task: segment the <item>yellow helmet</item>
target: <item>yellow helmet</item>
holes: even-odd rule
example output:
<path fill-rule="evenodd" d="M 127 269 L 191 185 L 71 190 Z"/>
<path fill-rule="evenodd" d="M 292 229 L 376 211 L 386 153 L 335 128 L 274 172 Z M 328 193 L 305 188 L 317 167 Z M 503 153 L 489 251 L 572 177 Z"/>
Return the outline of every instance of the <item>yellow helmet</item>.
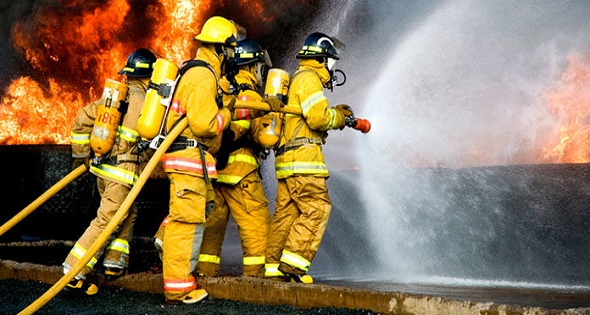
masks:
<path fill-rule="evenodd" d="M 236 46 L 238 34 L 238 31 L 236 27 L 233 22 L 222 17 L 218 16 L 213 16 L 206 21 L 203 26 L 200 34 L 196 35 L 194 39 L 205 43 L 218 44 L 222 44 L 228 46 Z"/>

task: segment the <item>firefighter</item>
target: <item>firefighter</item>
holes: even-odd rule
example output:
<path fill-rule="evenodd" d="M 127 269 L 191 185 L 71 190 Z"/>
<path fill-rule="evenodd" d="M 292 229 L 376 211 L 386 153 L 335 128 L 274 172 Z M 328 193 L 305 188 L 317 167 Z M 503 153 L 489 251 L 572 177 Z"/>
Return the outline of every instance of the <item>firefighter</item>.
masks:
<path fill-rule="evenodd" d="M 217 161 L 218 178 L 213 184 L 216 195 L 214 208 L 207 218 L 197 273 L 203 276 L 216 276 L 220 268 L 221 250 L 230 213 L 237 225 L 242 245 L 243 261 L 242 275 L 260 277 L 264 275 L 265 252 L 268 227 L 270 220 L 270 214 L 259 171 L 261 146 L 256 142 L 256 135 L 251 133 L 252 118 L 260 114 L 248 109 L 236 109 L 231 125 L 224 133 L 221 147 L 216 157 Z M 234 82 L 239 102 L 262 102 L 262 98 L 257 91 L 262 88 L 268 70 L 272 65 L 268 54 L 259 44 L 252 40 L 244 40 L 237 43 L 235 50 L 236 60 L 239 70 Z"/>
<path fill-rule="evenodd" d="M 303 46 L 296 57 L 299 61 L 299 67 L 292 77 L 288 95 L 288 105 L 300 107 L 303 116 L 286 114 L 284 118 L 283 127 L 275 153 L 275 171 L 278 182 L 276 202 L 268 236 L 266 256 L 265 276 L 298 282 L 313 283 L 313 279 L 307 273 L 313 259 L 318 249 L 328 222 L 331 209 L 331 203 L 326 182 L 329 174 L 322 152 L 322 147 L 325 143 L 328 130 L 345 128 L 345 117 L 354 115 L 349 106 L 343 104 L 330 108 L 322 88 L 332 88 L 335 61 L 339 60 L 333 39 L 323 33 L 312 33 L 306 38 Z"/>
<path fill-rule="evenodd" d="M 136 130 L 136 124 L 144 102 L 145 95 L 156 57 L 152 51 L 141 48 L 128 55 L 125 67 L 118 73 L 126 77 L 127 94 L 126 100 L 118 109 L 122 117 L 116 130 L 109 131 L 115 134 L 114 142 L 108 153 L 92 158 L 96 153 L 92 151 L 93 132 L 99 101 L 93 102 L 86 106 L 78 113 L 72 132 L 72 155 L 75 169 L 83 163 L 90 167 L 90 172 L 97 176 L 97 185 L 101 198 L 97 214 L 81 237 L 77 241 L 63 263 L 64 274 L 68 272 L 86 252 L 106 227 L 127 196 L 138 177 L 141 166 L 147 163 L 145 152 L 140 152 L 139 147 L 140 136 Z M 136 205 L 132 205 L 127 215 L 105 244 L 83 269 L 66 287 L 72 290 L 82 291 L 89 296 L 98 293 L 98 287 L 86 279 L 86 275 L 91 271 L 99 258 L 104 254 L 103 264 L 105 275 L 112 280 L 125 274 L 128 266 L 129 244 L 132 238 L 133 228 L 137 213 Z"/>
<path fill-rule="evenodd" d="M 162 166 L 170 181 L 170 203 L 162 254 L 164 291 L 165 301 L 169 304 L 194 304 L 207 297 L 208 293 L 197 285 L 194 274 L 200 251 L 206 219 L 206 214 L 212 208 L 215 195 L 211 181 L 217 178 L 214 155 L 220 146 L 223 131 L 229 126 L 233 112 L 232 102 L 224 107 L 219 87 L 219 78 L 225 74 L 237 72 L 234 57 L 234 51 L 238 38 L 238 30 L 233 22 L 218 15 L 208 19 L 204 24 L 201 31 L 194 39 L 200 42 L 195 59 L 205 62 L 207 66 L 197 66 L 191 68 L 179 79 L 166 122 L 166 128 L 169 132 L 181 117 L 187 116 L 189 125 L 173 143 L 161 160 Z"/>

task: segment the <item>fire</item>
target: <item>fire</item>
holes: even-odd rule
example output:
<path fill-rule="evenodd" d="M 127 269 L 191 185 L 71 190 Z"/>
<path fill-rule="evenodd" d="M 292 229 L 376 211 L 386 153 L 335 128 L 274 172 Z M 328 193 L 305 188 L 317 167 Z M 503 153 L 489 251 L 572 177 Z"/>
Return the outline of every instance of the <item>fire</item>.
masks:
<path fill-rule="evenodd" d="M 22 77 L 12 83 L 0 107 L 0 144 L 21 144 L 25 143 L 36 144 L 65 143 L 69 141 L 69 134 L 71 130 L 70 119 L 63 119 L 67 117 L 75 117 L 78 109 L 81 105 L 79 93 L 71 93 L 63 90 L 54 80 L 50 80 L 50 89 L 47 98 L 37 82 L 28 77 Z"/>
<path fill-rule="evenodd" d="M 173 0 L 163 0 L 163 5 L 169 18 L 161 19 L 158 23 L 158 27 L 168 31 L 162 33 L 155 41 L 155 46 L 163 49 L 164 57 L 179 64 L 183 61 L 191 58 L 189 48 L 193 44 L 191 34 L 197 35 L 197 25 L 201 25 L 205 18 L 203 14 L 207 12 L 210 8 L 210 4 L 203 2 L 197 2 L 186 0 L 181 1 Z"/>
<path fill-rule="evenodd" d="M 158 25 L 158 31 L 165 35 L 157 39 L 147 39 L 140 44 L 120 39 L 125 36 L 125 21 L 132 12 L 126 0 L 109 0 L 103 5 L 91 4 L 81 1 L 66 1 L 59 7 L 48 6 L 39 10 L 36 15 L 26 20 L 15 23 L 12 30 L 14 46 L 32 68 L 48 76 L 49 87 L 46 82 L 25 76 L 13 81 L 2 98 L 0 105 L 0 144 L 44 144 L 49 143 L 70 144 L 70 132 L 78 110 L 90 101 L 100 96 L 104 82 L 108 79 L 123 80 L 116 72 L 122 68 L 129 53 L 143 45 L 178 63 L 189 58 L 190 34 L 195 34 L 195 24 L 200 25 L 209 5 L 204 2 L 166 0 L 162 5 L 153 5 L 148 12 L 153 23 Z"/>
<path fill-rule="evenodd" d="M 568 59 L 569 63 L 566 71 L 562 76 L 560 85 L 549 93 L 547 99 L 547 105 L 551 112 L 561 123 L 553 140 L 543 148 L 543 160 L 553 163 L 585 163 L 590 162 L 590 57 L 581 55 L 572 56 Z"/>
<path fill-rule="evenodd" d="M 123 66 L 128 55 L 139 47 L 151 48 L 156 54 L 179 64 L 194 57 L 198 45 L 192 39 L 199 31 L 204 21 L 210 16 L 223 15 L 247 28 L 248 36 L 255 34 L 261 39 L 280 45 L 281 41 L 273 39 L 278 35 L 283 42 L 290 34 L 273 34 L 278 29 L 288 29 L 302 21 L 301 17 L 312 8 L 320 7 L 321 0 L 236 0 L 226 1 L 204 0 L 150 0 L 142 1 L 116 0 L 94 1 L 66 0 L 34 1 L 28 16 L 16 18 L 9 16 L 11 4 L 0 14 L 10 22 L 14 19 L 10 33 L 13 47 L 28 68 L 21 76 L 12 74 L 11 77 L 20 77 L 9 83 L 0 100 L 0 144 L 70 144 L 70 131 L 77 113 L 84 105 L 100 96 L 106 79 L 123 80 L 117 73 Z M 21 1 L 15 1 L 14 7 Z"/>
<path fill-rule="evenodd" d="M 17 21 L 11 30 L 13 45 L 33 69 L 52 77 L 66 85 L 76 88 L 83 89 L 85 84 L 102 84 L 120 65 L 121 59 L 127 57 L 122 45 L 116 38 L 122 32 L 126 14 L 130 9 L 126 1 L 116 0 L 111 0 L 100 6 L 84 3 L 80 1 L 69 1 L 61 6 L 50 6 L 42 7 L 26 20 Z"/>

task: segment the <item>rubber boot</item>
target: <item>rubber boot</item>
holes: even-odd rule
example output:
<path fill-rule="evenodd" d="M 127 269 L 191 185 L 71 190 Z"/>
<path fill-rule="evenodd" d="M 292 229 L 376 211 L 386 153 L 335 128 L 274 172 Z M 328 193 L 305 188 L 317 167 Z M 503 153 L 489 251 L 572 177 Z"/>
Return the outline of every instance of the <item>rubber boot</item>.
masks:
<path fill-rule="evenodd" d="M 98 286 L 85 280 L 79 279 L 75 279 L 74 277 L 66 286 L 67 289 L 73 292 L 76 292 L 83 293 L 90 296 L 95 294 L 98 293 Z"/>
<path fill-rule="evenodd" d="M 206 298 L 208 295 L 207 291 L 203 289 L 197 289 L 192 291 L 188 294 L 181 300 L 166 300 L 166 303 L 169 304 L 173 305 L 178 304 L 194 304 L 199 302 Z"/>

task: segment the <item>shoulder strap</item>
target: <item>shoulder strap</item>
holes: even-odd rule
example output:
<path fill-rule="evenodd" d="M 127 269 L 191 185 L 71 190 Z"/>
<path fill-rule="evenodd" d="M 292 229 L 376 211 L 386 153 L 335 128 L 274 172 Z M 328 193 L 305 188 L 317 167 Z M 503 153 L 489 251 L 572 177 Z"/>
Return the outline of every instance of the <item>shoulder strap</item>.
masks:
<path fill-rule="evenodd" d="M 237 89 L 239 93 L 240 92 L 248 90 L 255 91 L 253 87 L 251 85 L 243 83 L 242 83 L 240 84 L 239 84 Z"/>
<path fill-rule="evenodd" d="M 195 67 L 195 66 L 206 67 L 216 76 L 214 71 L 208 63 L 204 61 L 200 60 L 196 60 L 192 59 L 194 60 L 190 60 L 183 62 L 183 63 L 179 69 L 178 74 L 181 76 L 185 74 L 189 69 Z"/>
<path fill-rule="evenodd" d="M 307 68 L 302 68 L 298 70 L 297 70 L 294 75 L 290 78 L 289 87 L 289 89 L 291 85 L 294 80 L 295 77 L 304 72 L 313 72 L 313 71 Z"/>
<path fill-rule="evenodd" d="M 286 142 L 287 143 L 294 141 L 295 141 L 299 132 L 303 126 L 305 123 L 306 125 L 305 117 L 301 115 L 302 119 L 301 120 L 297 126 L 291 138 L 291 139 Z M 306 72 L 313 72 L 313 70 L 306 68 L 302 68 L 295 72 L 295 73 L 291 78 L 291 79 L 289 83 L 289 90 L 290 88 L 294 78 L 300 74 Z M 284 128 L 280 131 L 284 132 Z"/>
<path fill-rule="evenodd" d="M 217 93 L 216 102 L 219 108 L 221 108 L 223 104 L 222 101 L 222 96 L 223 92 L 219 85 L 219 79 L 217 75 L 209 63 L 205 62 L 206 61 L 192 59 L 184 62 L 179 69 L 177 79 L 177 83 L 183 75 L 190 69 L 197 66 L 204 67 L 210 70 L 214 77 L 216 82 L 217 88 Z"/>
<path fill-rule="evenodd" d="M 305 119 L 302 115 L 302 120 L 300 121 L 293 134 L 290 140 L 286 141 L 288 142 L 293 141 L 297 136 L 300 130 L 305 122 Z M 295 73 L 291 78 L 289 84 L 289 90 L 291 87 L 291 85 L 295 77 L 304 72 L 313 71 L 311 70 L 306 68 L 302 68 L 295 72 Z M 283 127 L 281 131 L 285 131 Z"/>

